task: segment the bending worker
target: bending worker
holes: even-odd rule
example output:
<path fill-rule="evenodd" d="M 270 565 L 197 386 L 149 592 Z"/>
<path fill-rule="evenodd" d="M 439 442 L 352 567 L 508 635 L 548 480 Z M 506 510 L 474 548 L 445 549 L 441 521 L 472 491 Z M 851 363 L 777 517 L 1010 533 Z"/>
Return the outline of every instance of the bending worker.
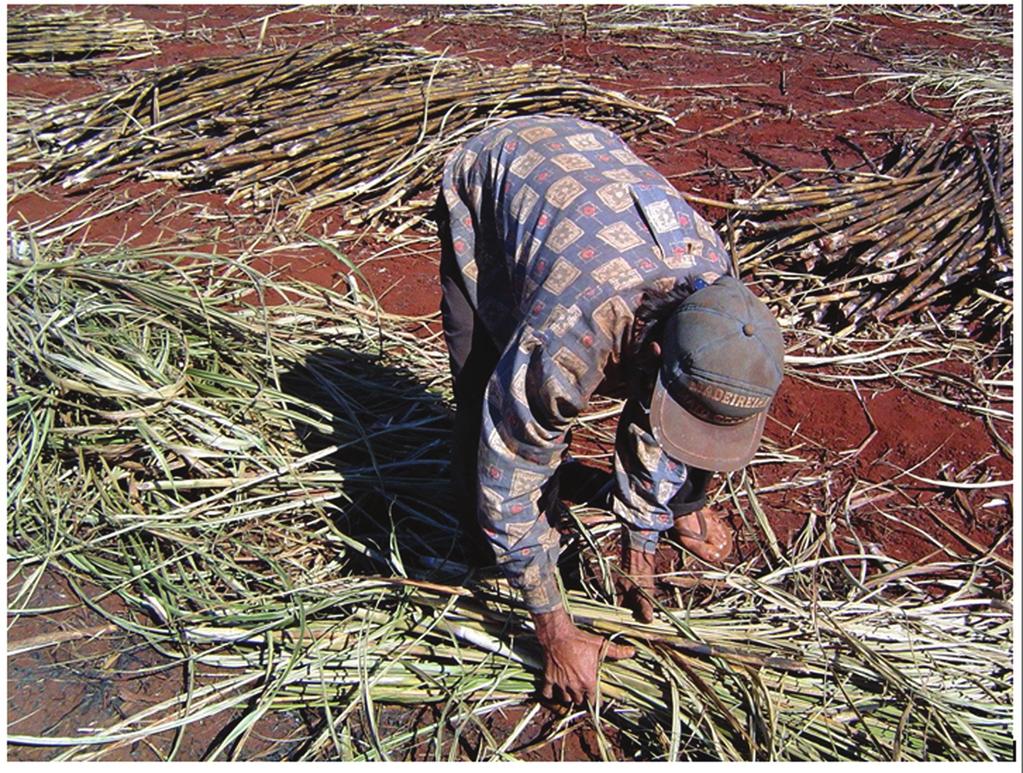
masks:
<path fill-rule="evenodd" d="M 566 612 L 556 576 L 559 547 L 555 475 L 566 449 L 568 427 L 596 391 L 629 396 L 618 424 L 609 508 L 623 524 L 623 555 L 633 584 L 625 599 L 641 621 L 652 620 L 653 559 L 659 535 L 674 527 L 682 545 L 705 560 L 719 561 L 731 551 L 731 532 L 704 503 L 709 472 L 737 470 L 751 460 L 762 434 L 768 406 L 782 379 L 783 341 L 779 326 L 765 305 L 732 275 L 723 242 L 663 176 L 635 156 L 618 136 L 597 125 L 571 117 L 528 116 L 491 125 L 452 154 L 445 166 L 438 210 L 442 247 L 442 315 L 456 398 L 453 480 L 466 501 L 467 519 L 480 525 L 501 568 L 526 601 L 545 655 L 544 697 L 580 703 L 593 695 L 600 657 L 629 658 L 634 651 L 578 629 Z"/>

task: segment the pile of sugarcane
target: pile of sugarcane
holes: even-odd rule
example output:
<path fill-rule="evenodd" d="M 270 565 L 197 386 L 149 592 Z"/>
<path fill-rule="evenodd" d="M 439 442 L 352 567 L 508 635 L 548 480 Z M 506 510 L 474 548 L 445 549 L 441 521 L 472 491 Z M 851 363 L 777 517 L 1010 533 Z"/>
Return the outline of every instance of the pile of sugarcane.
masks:
<path fill-rule="evenodd" d="M 526 614 L 506 583 L 487 572 L 467 574 L 445 480 L 449 438 L 444 406 L 449 394 L 443 347 L 406 330 L 406 320 L 382 317 L 368 297 L 272 280 L 242 263 L 198 253 L 99 254 L 12 237 L 8 270 L 8 528 L 12 614 L 33 603 L 33 590 L 46 566 L 119 595 L 128 607 L 109 619 L 208 676 L 190 681 L 181 694 L 75 739 L 8 735 L 8 743 L 63 746 L 62 759 L 96 759 L 119 744 L 151 739 L 226 711 L 235 714 L 209 756 L 244 755 L 250 728 L 267 711 L 301 708 L 323 716 L 304 753 L 308 758 L 397 759 L 432 743 L 438 756 L 463 754 L 469 737 L 480 759 L 514 759 L 539 708 L 534 696 L 539 654 Z M 571 608 L 580 626 L 636 645 L 638 657 L 602 666 L 600 711 L 572 710 L 563 722 L 590 728 L 608 759 L 1010 759 L 1012 755 L 1012 611 L 995 605 L 974 563 L 903 567 L 885 556 L 841 553 L 832 539 L 809 532 L 788 554 L 707 576 L 724 590 L 710 599 L 660 603 L 657 621 L 641 626 L 600 586 L 570 591 Z M 438 717 L 385 734 L 375 723 L 379 703 L 419 706 L 434 701 Z M 504 736 L 485 732 L 487 715 L 517 705 L 524 720 Z M 581 510 L 578 531 L 565 546 L 592 561 L 602 537 L 585 526 Z M 268 308 L 261 301 L 272 290 L 284 303 Z M 9 651 L 41 645 L 11 641 Z"/>
<path fill-rule="evenodd" d="M 735 242 L 741 269 L 758 277 L 773 300 L 795 316 L 833 324 L 849 331 L 871 321 L 896 323 L 923 316 L 928 310 L 941 308 L 950 320 L 957 313 L 965 324 L 980 322 L 990 335 L 1008 334 L 1010 328 L 1012 241 L 1011 191 L 1012 141 L 999 134 L 970 133 L 968 144 L 958 140 L 953 126 L 932 137 L 929 132 L 918 142 L 903 142 L 874 173 L 845 173 L 840 181 L 803 182 L 777 193 L 763 193 L 737 202 Z"/>
<path fill-rule="evenodd" d="M 69 10 L 42 12 L 37 8 L 23 8 L 8 14 L 7 39 L 7 57 L 9 66 L 14 70 L 69 69 L 85 66 L 91 68 L 146 56 L 158 50 L 154 42 L 163 33 L 143 21 L 127 17 L 112 19 L 89 12 L 78 12 Z"/>
<path fill-rule="evenodd" d="M 614 92 L 588 86 L 558 68 L 525 64 L 499 69 L 367 35 L 349 44 L 319 44 L 286 51 L 210 59 L 151 72 L 125 88 L 48 111 L 23 132 L 11 155 L 42 149 L 42 177 L 75 187 L 101 175 L 126 174 L 179 181 L 187 185 L 210 185 L 234 192 L 246 203 L 283 205 L 308 211 L 340 202 L 360 206 L 368 219 L 380 213 L 393 217 L 428 206 L 414 197 L 436 187 L 440 165 L 449 150 L 493 119 L 514 114 L 565 111 L 607 123 L 627 136 L 665 117 L 659 111 Z"/>

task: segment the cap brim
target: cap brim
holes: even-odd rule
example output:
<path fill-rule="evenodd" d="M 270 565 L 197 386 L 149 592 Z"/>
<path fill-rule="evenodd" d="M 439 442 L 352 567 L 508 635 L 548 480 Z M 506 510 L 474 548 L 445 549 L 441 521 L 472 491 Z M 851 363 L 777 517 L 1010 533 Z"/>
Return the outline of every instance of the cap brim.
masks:
<path fill-rule="evenodd" d="M 767 411 L 762 411 L 747 421 L 737 425 L 718 425 L 700 419 L 674 401 L 658 378 L 651 401 L 650 417 L 653 434 L 664 451 L 676 460 L 697 468 L 711 471 L 728 472 L 741 469 L 752 459 L 760 442 L 766 421 Z"/>

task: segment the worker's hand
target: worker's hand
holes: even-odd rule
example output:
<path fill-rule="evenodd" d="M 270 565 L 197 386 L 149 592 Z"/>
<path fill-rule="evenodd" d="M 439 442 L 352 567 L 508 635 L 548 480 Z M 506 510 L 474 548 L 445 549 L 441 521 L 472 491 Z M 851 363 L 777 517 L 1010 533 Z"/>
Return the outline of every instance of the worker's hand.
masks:
<path fill-rule="evenodd" d="M 674 527 L 675 535 L 682 546 L 699 558 L 709 563 L 719 563 L 731 554 L 733 547 L 732 529 L 726 524 L 724 513 L 709 507 L 705 507 L 700 510 L 674 519 Z"/>
<path fill-rule="evenodd" d="M 544 651 L 545 665 L 542 694 L 545 699 L 578 704 L 595 699 L 598 667 L 603 657 L 608 657 L 614 660 L 630 658 L 636 653 L 633 647 L 611 643 L 602 637 L 577 629 L 562 606 L 546 613 L 533 613 L 532 617 L 535 625 L 538 639 Z"/>
<path fill-rule="evenodd" d="M 645 594 L 652 596 L 654 591 L 655 553 L 649 553 L 629 547 L 626 542 L 624 553 L 624 568 L 627 576 L 622 580 L 622 587 L 623 593 L 622 602 L 625 607 L 632 610 L 637 620 L 644 623 L 653 622 L 653 605 Z"/>

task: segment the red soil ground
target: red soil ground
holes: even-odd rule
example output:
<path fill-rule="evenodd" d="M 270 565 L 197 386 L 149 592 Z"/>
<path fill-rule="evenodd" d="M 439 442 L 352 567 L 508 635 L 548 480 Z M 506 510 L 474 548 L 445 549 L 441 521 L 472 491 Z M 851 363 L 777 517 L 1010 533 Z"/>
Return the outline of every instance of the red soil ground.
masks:
<path fill-rule="evenodd" d="M 782 168 L 858 165 L 863 159 L 839 137 L 851 138 L 873 157 L 887 150 L 889 136 L 945 122 L 941 116 L 891 98 L 885 85 L 865 85 L 866 76 L 902 53 L 955 52 L 965 57 L 991 49 L 989 45 L 958 36 L 950 25 L 912 23 L 868 15 L 783 48 L 736 43 L 726 53 L 678 42 L 639 48 L 640 38 L 537 34 L 513 28 L 443 21 L 440 7 L 363 7 L 337 11 L 311 7 L 273 16 L 265 28 L 264 46 L 292 45 L 321 38 L 344 40 L 359 32 L 383 30 L 414 18 L 424 21 L 397 34 L 397 39 L 503 66 L 522 61 L 560 64 L 601 85 L 660 100 L 677 120 L 677 129 L 648 136 L 635 148 L 681 188 L 721 202 L 747 193 L 765 180 L 766 165 Z M 857 482 L 884 482 L 909 469 L 921 477 L 953 476 L 965 470 L 997 480 L 1011 479 L 1012 467 L 979 418 L 885 381 L 861 387 L 862 404 L 853 391 L 787 378 L 774 404 L 766 434 L 782 448 L 797 446 L 811 469 L 831 473 L 830 493 L 837 501 Z M 103 633 L 11 657 L 8 663 L 8 733 L 23 735 L 71 736 L 89 725 L 105 725 L 180 692 L 183 670 L 134 641 Z M 121 204 L 125 207 L 83 225 L 74 238 L 98 243 L 215 245 L 226 254 L 257 243 L 267 248 L 277 244 L 258 218 L 215 191 L 185 192 L 165 182 L 106 183 L 85 191 L 65 191 L 57 185 L 22 195 L 9 190 L 7 214 L 10 224 L 54 225 Z M 1011 530 L 1010 505 L 982 506 L 1006 491 L 972 491 L 958 497 L 921 482 L 896 495 L 851 509 L 851 525 L 858 536 L 881 552 L 905 561 L 975 555 Z M 119 10 L 180 35 L 159 42 L 160 53 L 130 63 L 135 70 L 255 49 L 268 8 L 249 6 L 125 6 Z M 427 232 L 411 232 L 417 239 L 370 261 L 387 246 L 376 234 L 367 233 L 344 247 L 385 310 L 408 315 L 434 314 L 439 304 L 437 241 Z M 65 102 L 106 89 L 116 72 L 77 77 L 8 72 L 8 95 Z M 302 246 L 274 252 L 269 262 L 293 276 L 329 286 L 347 282 L 348 268 L 325 248 Z M 64 631 L 99 630 L 105 621 L 87 608 L 74 604 L 60 613 L 21 618 L 8 632 L 9 647 Z M 809 512 L 824 513 L 828 506 L 798 488 L 763 495 L 762 501 L 782 547 L 804 524 Z M 298 747 L 306 731 L 301 715 L 279 714 L 258 725 L 244 756 L 285 756 Z M 222 716 L 187 731 L 177 759 L 199 759 L 225 723 Z M 591 759 L 597 755 L 586 734 L 579 732 L 533 755 L 539 758 Z M 174 735 L 112 749 L 108 759 L 156 759 L 169 750 Z M 31 600 L 36 609 L 70 604 L 72 596 L 63 580 L 48 574 Z M 329 235 L 346 226 L 342 213 L 327 209 L 303 225 L 307 233 Z M 792 467 L 775 463 L 755 468 L 760 486 L 784 482 Z M 784 18 L 780 10 L 728 7 L 717 12 L 776 22 Z M 11 759 L 51 758 L 53 750 L 11 746 Z M 1012 561 L 1010 539 L 997 548 L 1003 561 Z M 730 127 L 686 143 L 686 139 L 736 121 Z M 703 213 L 714 221 L 724 212 L 703 206 Z M 103 606 L 116 611 L 116 602 L 107 597 Z M 542 737 L 545 722 L 538 722 L 535 737 Z"/>

